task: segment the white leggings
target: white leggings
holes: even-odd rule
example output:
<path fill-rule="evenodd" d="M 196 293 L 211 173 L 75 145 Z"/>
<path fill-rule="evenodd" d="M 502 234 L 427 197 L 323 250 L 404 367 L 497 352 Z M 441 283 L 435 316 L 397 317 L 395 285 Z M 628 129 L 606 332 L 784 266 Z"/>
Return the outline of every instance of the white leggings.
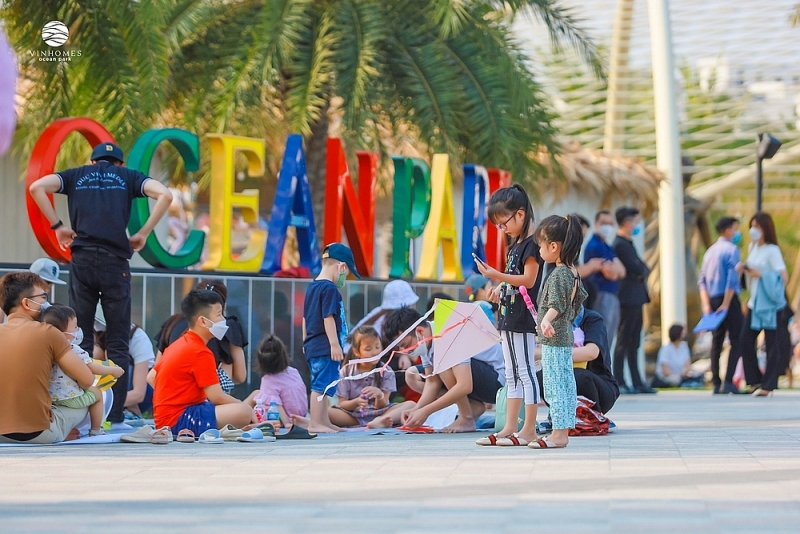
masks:
<path fill-rule="evenodd" d="M 507 388 L 507 398 L 518 399 L 523 399 L 526 405 L 538 404 L 541 400 L 534 361 L 535 347 L 535 338 L 533 333 L 522 333 L 501 331 L 502 344 L 505 366 L 505 373 Z"/>

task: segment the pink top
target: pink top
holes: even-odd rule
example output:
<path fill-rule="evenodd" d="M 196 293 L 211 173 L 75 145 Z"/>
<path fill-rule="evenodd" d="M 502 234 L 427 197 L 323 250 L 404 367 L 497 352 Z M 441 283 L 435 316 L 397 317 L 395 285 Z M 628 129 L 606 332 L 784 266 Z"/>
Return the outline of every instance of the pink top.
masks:
<path fill-rule="evenodd" d="M 293 415 L 306 416 L 308 412 L 309 396 L 305 385 L 298 371 L 294 367 L 289 367 L 284 372 L 273 375 L 264 375 L 261 380 L 260 393 L 256 398 L 260 398 L 267 408 L 273 399 L 277 404 L 282 406 L 289 416 Z"/>

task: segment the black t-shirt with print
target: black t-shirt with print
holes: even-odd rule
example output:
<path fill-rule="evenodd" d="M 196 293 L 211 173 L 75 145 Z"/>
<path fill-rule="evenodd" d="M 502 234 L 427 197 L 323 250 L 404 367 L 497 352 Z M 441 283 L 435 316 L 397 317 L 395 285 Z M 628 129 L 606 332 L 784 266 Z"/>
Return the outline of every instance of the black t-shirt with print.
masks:
<path fill-rule="evenodd" d="M 524 333 L 536 333 L 536 323 L 516 287 L 503 284 L 500 305 L 500 315 L 499 324 L 500 330 Z M 505 273 L 515 275 L 523 275 L 525 262 L 531 257 L 535 258 L 539 266 L 537 277 L 532 287 L 527 288 L 528 293 L 535 307 L 538 297 L 538 293 L 541 283 L 543 261 L 539 252 L 539 247 L 532 236 L 510 246 L 508 252 Z"/>
<path fill-rule="evenodd" d="M 67 195 L 71 226 L 76 235 L 72 247 L 77 248 L 84 246 L 98 246 L 121 258 L 130 259 L 133 254 L 126 231 L 131 213 L 131 204 L 134 199 L 144 197 L 144 183 L 150 178 L 138 171 L 114 165 L 106 161 L 101 161 L 95 164 L 65 170 L 57 173 L 61 181 L 61 188 L 56 192 Z"/>

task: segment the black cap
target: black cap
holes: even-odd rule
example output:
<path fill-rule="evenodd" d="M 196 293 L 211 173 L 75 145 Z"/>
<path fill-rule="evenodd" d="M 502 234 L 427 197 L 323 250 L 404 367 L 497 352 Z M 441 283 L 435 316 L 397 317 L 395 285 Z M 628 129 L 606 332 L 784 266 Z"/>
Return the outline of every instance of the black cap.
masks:
<path fill-rule="evenodd" d="M 97 145 L 93 149 L 91 157 L 91 161 L 98 161 L 108 159 L 115 159 L 121 162 L 124 162 L 124 158 L 123 151 L 115 144 L 110 142 L 106 142 Z"/>
<path fill-rule="evenodd" d="M 351 272 L 356 278 L 361 279 L 361 276 L 356 269 L 354 263 L 354 257 L 350 248 L 340 243 L 332 243 L 325 247 L 322 255 L 323 259 L 328 258 L 334 259 L 342 262 L 346 264 Z"/>

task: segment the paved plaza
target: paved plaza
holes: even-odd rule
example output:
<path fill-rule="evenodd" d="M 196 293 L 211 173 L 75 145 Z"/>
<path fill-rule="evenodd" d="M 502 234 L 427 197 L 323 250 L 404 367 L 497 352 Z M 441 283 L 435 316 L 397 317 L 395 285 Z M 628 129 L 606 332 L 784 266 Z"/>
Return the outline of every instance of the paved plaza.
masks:
<path fill-rule="evenodd" d="M 254 445 L 229 443 L 220 446 L 195 444 L 74 446 L 0 449 L 0 531 L 5 532 L 359 532 L 682 532 L 800 532 L 800 392 L 780 391 L 772 398 L 714 396 L 706 391 L 623 397 L 611 413 L 619 429 L 607 437 L 574 438 L 567 450 L 535 451 L 525 448 L 483 448 L 473 445 L 477 435 L 389 436 L 341 435 L 313 440 Z"/>

